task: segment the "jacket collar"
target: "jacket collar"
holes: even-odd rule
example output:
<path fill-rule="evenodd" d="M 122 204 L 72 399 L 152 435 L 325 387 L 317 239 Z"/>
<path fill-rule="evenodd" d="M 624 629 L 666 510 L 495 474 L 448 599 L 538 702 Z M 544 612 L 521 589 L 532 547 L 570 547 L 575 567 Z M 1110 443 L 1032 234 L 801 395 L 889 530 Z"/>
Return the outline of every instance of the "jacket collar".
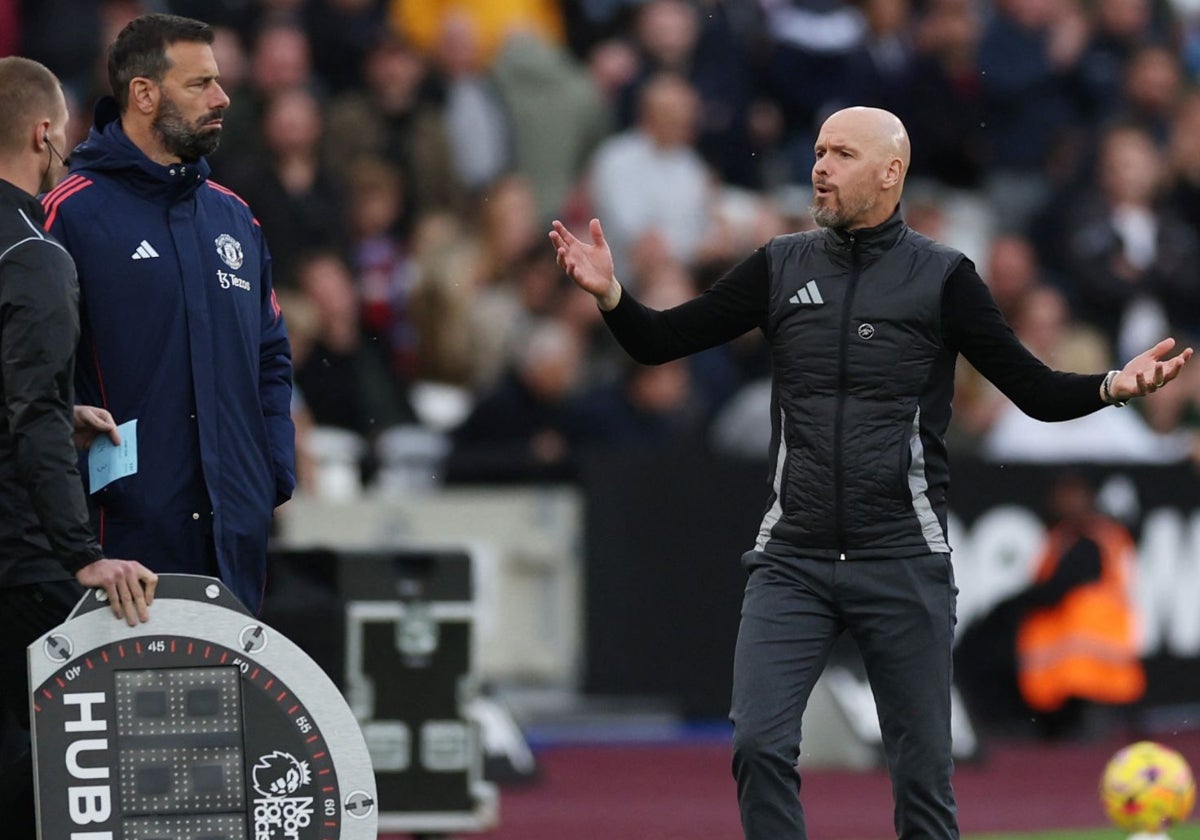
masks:
<path fill-rule="evenodd" d="M 851 230 L 839 228 L 824 228 L 825 240 L 830 250 L 842 254 L 850 254 L 853 250 L 861 258 L 871 258 L 876 257 L 888 250 L 896 243 L 907 228 L 902 216 L 899 206 L 886 221 L 875 227 Z"/>
<path fill-rule="evenodd" d="M 0 179 L 0 204 L 10 205 L 24 211 L 33 223 L 40 225 L 44 220 L 44 214 L 43 207 L 38 199 L 21 188 L 5 180 Z"/>
<path fill-rule="evenodd" d="M 121 125 L 116 104 L 112 97 L 102 97 L 95 106 L 94 124 L 87 139 L 73 150 L 71 157 L 71 170 L 107 171 L 122 179 L 131 190 L 149 198 L 174 202 L 181 200 L 192 194 L 207 178 L 211 170 L 206 160 L 201 158 L 194 162 L 163 165 L 148 158 L 125 133 Z"/>

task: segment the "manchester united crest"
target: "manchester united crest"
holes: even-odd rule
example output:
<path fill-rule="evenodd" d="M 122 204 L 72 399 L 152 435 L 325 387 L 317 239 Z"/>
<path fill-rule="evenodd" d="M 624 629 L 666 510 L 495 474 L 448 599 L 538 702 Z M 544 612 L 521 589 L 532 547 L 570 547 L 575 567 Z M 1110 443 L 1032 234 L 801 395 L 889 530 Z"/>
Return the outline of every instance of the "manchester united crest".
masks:
<path fill-rule="evenodd" d="M 229 234 L 222 234 L 215 239 L 216 251 L 226 265 L 235 270 L 242 266 L 244 257 L 241 244 Z"/>

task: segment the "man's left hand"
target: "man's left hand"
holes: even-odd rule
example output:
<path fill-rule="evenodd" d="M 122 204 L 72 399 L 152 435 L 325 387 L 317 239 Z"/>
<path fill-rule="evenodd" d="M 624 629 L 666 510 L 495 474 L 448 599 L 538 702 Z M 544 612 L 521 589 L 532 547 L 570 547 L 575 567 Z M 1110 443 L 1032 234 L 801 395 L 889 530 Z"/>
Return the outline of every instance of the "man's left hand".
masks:
<path fill-rule="evenodd" d="M 1184 365 L 1192 355 L 1193 349 L 1189 347 L 1170 359 L 1162 358 L 1174 348 L 1175 342 L 1173 338 L 1166 338 L 1148 350 L 1130 360 L 1111 383 L 1111 393 L 1114 398 L 1122 401 L 1152 393 L 1177 377 Z"/>

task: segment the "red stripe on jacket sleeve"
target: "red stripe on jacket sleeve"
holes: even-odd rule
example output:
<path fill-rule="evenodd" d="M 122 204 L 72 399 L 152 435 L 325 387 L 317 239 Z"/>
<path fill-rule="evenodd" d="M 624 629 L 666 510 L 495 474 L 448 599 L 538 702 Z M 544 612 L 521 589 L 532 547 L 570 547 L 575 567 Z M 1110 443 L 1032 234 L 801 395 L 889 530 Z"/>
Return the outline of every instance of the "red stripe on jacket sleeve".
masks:
<path fill-rule="evenodd" d="M 218 192 L 233 198 L 249 209 L 249 204 L 244 199 L 231 189 L 211 180 L 207 180 L 207 185 Z M 252 223 L 257 226 L 261 227 L 259 220 L 252 215 Z"/>
<path fill-rule="evenodd" d="M 43 206 L 47 213 L 43 228 L 49 232 L 54 222 L 59 209 L 67 199 L 90 186 L 93 182 L 87 179 L 81 179 L 81 181 L 74 184 L 66 190 L 53 194 L 53 198 L 49 196 L 43 200 Z"/>
<path fill-rule="evenodd" d="M 83 177 L 77 174 L 70 174 L 55 187 L 43 195 L 41 199 L 43 207 L 47 207 L 63 192 L 67 189 L 83 180 Z"/>

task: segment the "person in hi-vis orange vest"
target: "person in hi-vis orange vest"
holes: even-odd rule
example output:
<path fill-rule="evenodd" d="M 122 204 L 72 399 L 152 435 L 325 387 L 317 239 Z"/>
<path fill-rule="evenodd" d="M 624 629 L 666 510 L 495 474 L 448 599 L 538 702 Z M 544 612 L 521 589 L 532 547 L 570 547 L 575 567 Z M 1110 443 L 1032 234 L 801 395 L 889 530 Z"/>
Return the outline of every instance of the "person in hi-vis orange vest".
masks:
<path fill-rule="evenodd" d="M 1050 531 L 1035 573 L 1035 583 L 1021 598 L 1028 609 L 1019 623 L 1016 643 L 1020 694 L 1032 710 L 1052 714 L 1074 699 L 1118 706 L 1131 703 L 1143 696 L 1147 684 L 1137 649 L 1137 618 L 1131 596 L 1131 582 L 1136 554 L 1135 544 L 1127 528 L 1095 511 L 1092 488 L 1078 476 L 1066 476 L 1055 484 L 1053 505 L 1061 520 Z"/>

